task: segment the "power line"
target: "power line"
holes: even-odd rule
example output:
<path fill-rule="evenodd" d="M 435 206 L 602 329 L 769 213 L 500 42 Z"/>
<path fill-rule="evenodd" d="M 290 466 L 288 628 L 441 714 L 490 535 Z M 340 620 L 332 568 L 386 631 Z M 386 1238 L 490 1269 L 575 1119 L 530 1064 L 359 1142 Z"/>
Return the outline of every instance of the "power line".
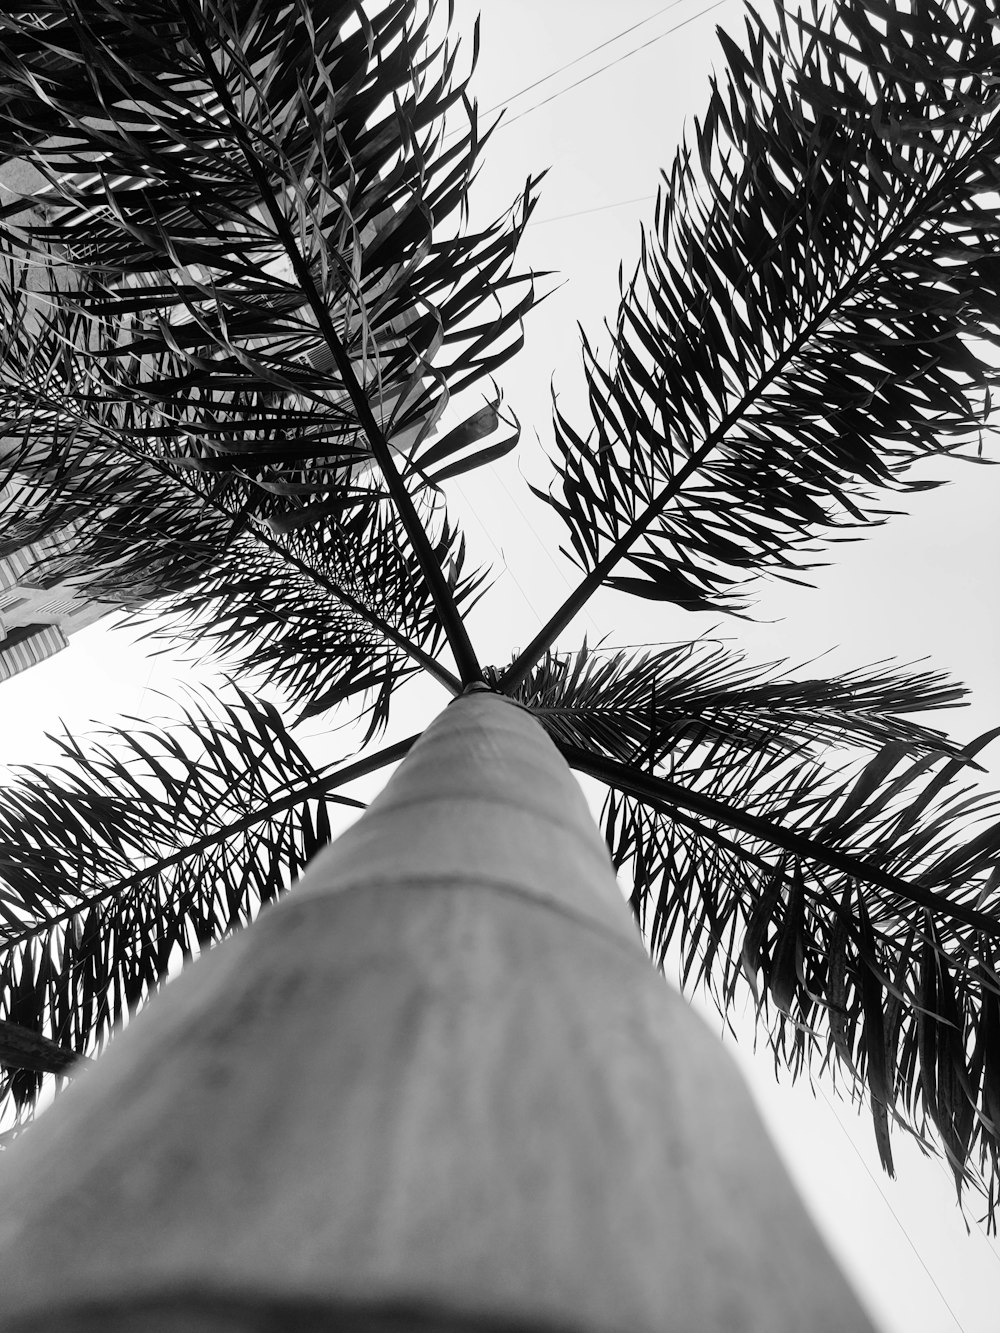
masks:
<path fill-rule="evenodd" d="M 490 107 L 481 114 L 486 115 L 509 105 L 523 95 L 578 64 L 627 35 L 639 29 L 671 9 L 675 8 L 683 0 L 670 0 L 672 1 L 644 19 L 619 32 L 565 64 L 536 80 Z"/>
<path fill-rule="evenodd" d="M 497 110 L 504 110 L 515 100 L 576 65 L 603 49 L 674 8 L 684 0 L 674 0 L 646 18 L 615 34 L 591 49 L 498 102 L 479 114 L 486 116 Z M 546 104 L 640 51 L 670 35 L 728 0 L 716 0 L 709 5 L 646 42 L 626 52 L 561 90 L 527 108 L 508 120 L 502 120 L 494 129 L 503 129 L 539 107 Z M 450 138 L 461 132 L 457 129 L 448 132 L 445 137 Z"/>
<path fill-rule="evenodd" d="M 511 118 L 503 120 L 495 128 L 501 131 L 532 112 L 560 97 L 634 55 L 677 31 L 716 8 L 728 2 L 728 0 L 714 0 L 714 2 L 647 41 L 633 48 L 556 92 L 534 104 Z"/>
<path fill-rule="evenodd" d="M 653 195 L 644 195 L 589 208 L 576 210 L 571 212 L 527 222 L 527 227 L 545 225 L 549 223 L 570 219 L 583 215 L 619 208 L 624 206 L 641 202 L 651 202 L 657 197 Z"/>

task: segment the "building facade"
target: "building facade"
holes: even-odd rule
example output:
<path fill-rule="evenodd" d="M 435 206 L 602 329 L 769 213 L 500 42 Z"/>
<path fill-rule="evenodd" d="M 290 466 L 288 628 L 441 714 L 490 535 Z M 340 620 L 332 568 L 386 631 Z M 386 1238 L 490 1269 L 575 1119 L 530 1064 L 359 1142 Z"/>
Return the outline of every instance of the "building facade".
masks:
<path fill-rule="evenodd" d="M 6 680 L 68 647 L 70 635 L 117 609 L 114 605 L 93 599 L 81 588 L 46 571 L 46 566 L 71 548 L 78 537 L 78 526 L 63 527 L 35 541 L 25 541 L 13 533 L 9 523 L 0 518 L 0 681 Z M 0 164 L 0 204 L 6 205 L 19 197 L 29 196 L 43 178 L 25 163 L 17 160 Z M 18 484 L 16 472 L 8 472 L 5 484 L 0 485 L 0 513 L 10 515 L 19 506 L 32 506 L 31 488 Z M 40 293 L 51 281 L 52 269 L 40 267 L 6 275 L 11 282 L 20 276 L 28 293 Z M 0 422 L 0 465 L 15 449 L 23 446 L 23 441 L 3 437 L 4 422 Z M 20 262 L 9 252 L 1 257 L 13 271 Z"/>

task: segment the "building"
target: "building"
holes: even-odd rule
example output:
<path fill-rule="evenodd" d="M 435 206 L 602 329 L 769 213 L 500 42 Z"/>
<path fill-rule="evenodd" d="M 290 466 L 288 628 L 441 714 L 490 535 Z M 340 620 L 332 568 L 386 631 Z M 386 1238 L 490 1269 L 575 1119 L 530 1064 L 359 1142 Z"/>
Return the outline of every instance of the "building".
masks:
<path fill-rule="evenodd" d="M 73 533 L 64 530 L 60 537 L 47 537 L 38 542 L 17 545 L 0 556 L 0 682 L 51 656 L 68 646 L 69 638 L 75 631 L 94 622 L 116 608 L 110 604 L 90 599 L 85 592 L 65 582 L 46 579 L 43 564 L 60 550 L 66 541 L 72 541 Z"/>
<path fill-rule="evenodd" d="M 0 682 L 67 648 L 70 635 L 118 608 L 111 604 L 88 597 L 85 590 L 46 571 L 46 566 L 71 547 L 78 536 L 78 527 L 68 526 L 47 533 L 37 540 L 26 540 L 7 524 L 0 526 Z M 13 197 L 30 194 L 34 183 L 42 178 L 22 161 L 0 163 L 0 203 L 8 204 Z M 8 474 L 0 488 L 0 513 L 12 502 L 31 507 L 31 489 L 18 483 L 16 473 Z M 50 281 L 51 270 L 37 269 L 26 274 L 26 288 L 37 291 Z M 0 464 L 22 443 L 0 436 Z M 8 253 L 2 261 L 12 266 L 18 262 Z"/>

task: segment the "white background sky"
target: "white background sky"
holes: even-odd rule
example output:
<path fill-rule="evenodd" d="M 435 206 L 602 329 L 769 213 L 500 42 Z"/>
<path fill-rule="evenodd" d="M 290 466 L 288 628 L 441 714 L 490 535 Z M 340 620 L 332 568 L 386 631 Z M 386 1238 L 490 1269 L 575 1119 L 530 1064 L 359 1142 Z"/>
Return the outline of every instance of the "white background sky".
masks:
<path fill-rule="evenodd" d="M 474 557 L 493 562 L 499 582 L 473 618 L 474 635 L 483 660 L 502 664 L 561 600 L 573 573 L 557 552 L 560 535 L 523 481 L 545 481 L 539 446 L 550 440 L 548 396 L 552 376 L 566 406 L 580 401 L 576 321 L 594 333 L 615 308 L 619 262 L 630 272 L 637 256 L 640 220 L 651 218 L 658 171 L 668 164 L 684 123 L 703 109 L 713 62 L 722 68 L 713 32 L 717 21 L 739 36 L 742 8 L 739 0 L 679 0 L 664 9 L 652 0 L 457 0 L 457 26 L 469 32 L 477 10 L 483 14 L 482 53 L 474 88 L 482 109 L 509 102 L 508 123 L 489 146 L 474 199 L 474 215 L 491 217 L 512 199 L 528 174 L 551 166 L 524 249 L 524 263 L 558 272 L 561 285 L 529 322 L 527 349 L 501 376 L 507 399 L 525 425 L 522 450 L 487 477 L 466 478 L 452 490 L 453 504 L 465 522 Z M 803 661 L 825 652 L 829 671 L 892 658 L 945 668 L 973 690 L 973 706 L 947 716 L 945 726 L 965 740 L 1000 721 L 1000 639 L 993 597 L 1000 545 L 995 516 L 1000 498 L 1000 471 L 943 464 L 928 470 L 953 484 L 908 502 L 909 514 L 832 553 L 836 566 L 815 572 L 815 590 L 761 584 L 757 627 L 617 598 L 599 597 L 561 641 L 563 648 L 610 631 L 614 644 L 691 638 L 715 625 L 744 644 L 753 659 Z M 1000 1251 L 975 1225 L 967 1236 L 946 1167 L 898 1139 L 896 1183 L 881 1175 L 868 1118 L 838 1101 L 827 1083 L 816 1092 L 776 1085 L 769 1057 L 738 1053 L 770 1125 L 820 1225 L 884 1333 L 996 1333 Z M 34 762 L 47 757 L 42 733 L 63 718 L 78 734 L 90 718 L 110 723 L 121 712 L 150 717 L 169 710 L 153 691 L 176 692 L 174 680 L 208 679 L 170 659 L 150 659 L 122 633 L 98 625 L 77 634 L 69 650 L 2 687 L 3 761 Z M 405 734 L 426 722 L 444 699 L 433 689 L 417 690 L 391 735 Z M 342 752 L 321 718 L 306 728 L 317 762 Z M 604 42 L 606 47 L 518 98 L 519 91 Z M 985 756 L 1000 784 L 1000 742 Z"/>

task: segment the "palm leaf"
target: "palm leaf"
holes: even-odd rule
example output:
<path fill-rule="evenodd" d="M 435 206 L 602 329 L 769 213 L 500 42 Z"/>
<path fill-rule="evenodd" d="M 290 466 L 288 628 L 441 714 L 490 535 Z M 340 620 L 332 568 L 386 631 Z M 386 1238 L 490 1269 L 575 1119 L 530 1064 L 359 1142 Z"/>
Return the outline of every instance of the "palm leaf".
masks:
<path fill-rule="evenodd" d="M 434 7 L 398 0 L 367 16 L 352 5 L 336 7 L 314 24 L 309 6 L 294 0 L 272 12 L 254 4 L 186 4 L 166 10 L 152 1 L 144 7 L 44 5 L 29 18 L 8 15 L 0 73 L 12 110 L 10 145 L 46 182 L 29 213 L 18 201 L 0 212 L 15 262 L 9 286 L 27 310 L 20 345 L 7 349 L 8 396 L 26 395 L 25 412 L 39 416 L 19 367 L 36 356 L 32 344 L 45 334 L 57 353 L 43 358 L 47 387 L 68 403 L 73 429 L 50 432 L 45 466 L 67 467 L 57 439 L 78 434 L 80 411 L 129 455 L 196 471 L 241 500 L 243 515 L 286 509 L 294 491 L 293 524 L 332 516 L 355 504 L 356 469 L 374 457 L 464 674 L 479 675 L 474 653 L 393 452 L 404 456 L 427 435 L 452 393 L 493 372 L 520 344 L 520 318 L 535 300 L 531 286 L 512 275 L 512 255 L 531 207 L 531 181 L 520 210 L 472 237 L 440 229 L 461 208 L 483 143 L 472 111 L 468 130 L 446 147 L 442 115 L 465 98 L 452 50 L 427 47 Z M 517 433 L 500 444 L 464 455 L 462 470 L 512 446 Z M 417 485 L 436 480 L 415 464 Z M 53 138 L 53 107 L 63 123 Z"/>
<path fill-rule="evenodd" d="M 20 367 L 21 383 L 38 383 L 25 431 L 30 443 L 15 455 L 4 509 L 14 516 L 8 532 L 19 543 L 54 535 L 35 574 L 47 580 L 76 582 L 92 596 L 139 611 L 150 599 L 171 598 L 170 623 L 202 638 L 204 622 L 188 615 L 194 604 L 219 606 L 220 587 L 229 603 L 239 601 L 238 620 L 222 617 L 208 635 L 222 653 L 246 661 L 247 628 L 268 625 L 270 649 L 256 655 L 283 689 L 296 680 L 293 704 L 346 696 L 331 677 L 350 658 L 354 665 L 344 684 L 379 682 L 381 716 L 388 702 L 390 667 L 410 656 L 448 685 L 454 680 L 434 659 L 442 644 L 436 604 L 411 553 L 403 523 L 393 516 L 375 482 L 345 473 L 339 497 L 315 504 L 316 484 L 301 470 L 297 481 L 260 476 L 250 489 L 240 475 L 157 456 L 155 439 L 144 457 L 129 456 L 137 411 L 126 426 L 106 418 L 100 423 L 54 394 L 36 336 Z M 435 560 L 448 574 L 450 596 L 456 609 L 465 610 L 481 578 L 463 574 L 464 546 L 444 514 L 442 498 L 433 491 L 417 501 Z M 294 623 L 305 630 L 306 651 L 295 661 L 299 637 L 281 633 L 257 598 L 273 605 L 281 587 L 300 604 Z M 312 429 L 315 413 L 308 407 L 268 426 L 287 447 L 297 422 Z M 306 659 L 316 671 L 307 701 L 304 684 Z M 288 649 L 284 659 L 273 650 L 279 641 Z M 49 347 L 56 360 L 61 352 L 56 340 Z"/>
<path fill-rule="evenodd" d="M 146 637 L 173 644 L 184 638 L 198 655 L 268 681 L 299 711 L 298 721 L 333 708 L 359 695 L 369 698 L 370 721 L 362 745 L 387 723 L 390 701 L 396 689 L 416 671 L 424 668 L 454 692 L 458 682 L 437 663 L 443 635 L 430 594 L 398 521 L 383 509 L 367 516 L 367 524 L 321 532 L 314 528 L 290 535 L 271 549 L 252 539 L 237 539 L 207 575 L 181 592 L 134 612 L 129 618 L 134 625 L 150 625 Z M 479 597 L 483 575 L 465 570 L 465 545 L 444 519 L 435 540 L 435 554 L 448 573 L 456 606 L 465 613 Z"/>
<path fill-rule="evenodd" d="M 336 792 L 341 784 L 400 758 L 414 738 L 345 768 L 316 768 L 297 744 L 274 707 L 235 688 L 233 698 L 196 701 L 178 725 L 156 727 L 134 721 L 131 729 L 107 732 L 83 745 L 67 735 L 56 737 L 62 761 L 50 769 L 23 768 L 0 797 L 0 1030 L 8 1022 L 35 1035 L 19 1068 L 0 1078 L 0 1119 L 16 1118 L 31 1109 L 43 1083 L 37 1050 L 94 1051 L 186 958 L 243 926 L 298 876 L 306 862 L 329 838 L 333 806 L 362 804 Z M 14 1064 L 14 1044 L 3 1049 Z"/>
<path fill-rule="evenodd" d="M 636 274 L 622 292 L 609 359 L 587 338 L 583 347 L 590 416 L 582 427 L 555 410 L 556 487 L 543 495 L 567 526 L 570 555 L 586 576 L 506 675 L 513 687 L 599 585 L 697 610 L 743 610 L 749 579 L 766 572 L 793 580 L 821 561 L 817 538 L 841 538 L 892 513 L 886 493 L 901 494 L 940 483 L 908 472 L 918 462 L 955 455 L 978 457 L 997 370 L 975 341 L 998 342 L 1000 218 L 995 205 L 997 115 L 994 32 L 988 7 L 951 0 L 916 0 L 904 17 L 880 0 L 843 0 L 823 22 L 791 17 L 778 6 L 775 32 L 751 9 L 742 47 L 722 36 L 726 68 L 690 143 L 682 143 L 665 177 Z"/>
<path fill-rule="evenodd" d="M 749 666 L 741 654 L 702 639 L 640 654 L 583 647 L 575 654 L 548 653 L 512 696 L 531 710 L 557 742 L 579 746 L 651 773 L 662 762 L 699 747 L 704 760 L 710 745 L 713 763 L 721 767 L 761 748 L 769 754 L 819 753 L 832 744 L 877 751 L 890 742 L 904 743 L 912 754 L 961 755 L 961 747 L 940 731 L 909 720 L 903 715 L 950 708 L 963 701 L 965 690 L 934 672 L 910 673 L 886 663 L 825 679 L 791 679 L 783 662 Z"/>
<path fill-rule="evenodd" d="M 337 337 L 378 399 L 401 395 L 392 412 L 399 428 L 425 422 L 441 395 L 489 372 L 516 349 L 522 298 L 507 312 L 496 304 L 504 289 L 529 286 L 513 275 L 510 261 L 532 201 L 479 234 L 446 236 L 441 227 L 462 207 L 484 143 L 471 110 L 468 129 L 443 146 L 443 113 L 466 100 L 467 79 L 455 79 L 455 52 L 427 46 L 435 8 L 399 0 L 368 16 L 351 4 L 330 8 L 316 26 L 306 5 L 197 5 L 132 7 L 126 16 L 113 3 L 37 5 L 30 19 L 6 15 L 2 72 L 17 109 L 8 122 L 7 156 L 22 155 L 49 184 L 33 196 L 30 215 L 17 202 L 5 208 L 11 244 L 37 260 L 58 256 L 48 296 L 76 278 L 76 306 L 109 326 L 102 354 L 113 382 L 113 363 L 171 349 L 195 373 L 260 387 L 260 378 L 284 377 L 288 393 L 322 393 L 350 416 L 350 403 L 308 304 L 315 291 L 338 322 Z M 437 359 L 431 387 L 422 384 L 430 347 L 440 339 L 477 348 Z M 142 378 L 148 394 L 172 374 L 156 370 Z M 176 45 L 163 44 L 163 19 L 175 29 Z M 223 103 L 239 99 L 243 116 L 229 116 Z M 494 330 L 492 361 L 482 340 L 487 329 Z M 307 290 L 290 271 L 304 263 Z M 269 199 L 280 198 L 279 216 L 268 216 Z M 206 364 L 200 353 L 220 354 L 221 364 Z M 216 78 L 221 65 L 230 80 L 221 90 Z M 263 163 L 265 199 L 254 165 Z"/>
<path fill-rule="evenodd" d="M 939 1142 L 960 1180 L 982 1184 L 996 1171 L 995 1066 L 990 1041 L 1000 983 L 992 960 L 1000 932 L 1000 895 L 996 871 L 1000 848 L 1000 798 L 955 781 L 994 730 L 954 756 L 897 738 L 865 758 L 837 766 L 830 757 L 778 752 L 761 741 L 743 757 L 716 764 L 711 745 L 669 751 L 660 776 L 637 776 L 623 765 L 591 762 L 573 746 L 562 746 L 570 761 L 611 784 L 602 817 L 614 863 L 631 874 L 633 911 L 658 965 L 676 948 L 683 984 L 706 984 L 724 1015 L 736 1004 L 742 976 L 748 979 L 777 1058 L 797 1074 L 833 1063 L 856 1095 L 870 1098 L 882 1160 L 891 1171 L 890 1123 L 902 1124 L 926 1143 L 929 1134 Z"/>

